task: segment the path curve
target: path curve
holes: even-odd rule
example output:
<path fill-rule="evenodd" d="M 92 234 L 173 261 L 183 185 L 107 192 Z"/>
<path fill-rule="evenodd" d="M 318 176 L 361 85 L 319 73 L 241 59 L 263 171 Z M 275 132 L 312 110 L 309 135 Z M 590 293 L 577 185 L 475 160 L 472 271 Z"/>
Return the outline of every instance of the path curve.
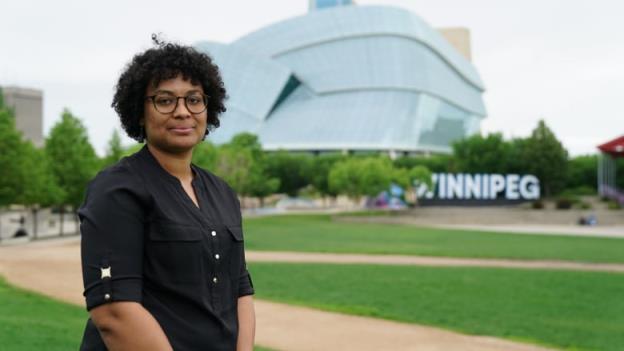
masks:
<path fill-rule="evenodd" d="M 256 343 L 277 350 L 300 351 L 333 350 L 346 350 L 372 351 L 389 350 L 450 351 L 458 350 L 469 351 L 547 351 L 548 349 L 531 345 L 527 345 L 490 337 L 465 335 L 436 328 L 364 317 L 352 316 L 255 299 L 257 322 Z M 13 284 L 23 288 L 37 291 L 49 296 L 74 304 L 83 305 L 79 248 L 78 241 L 57 243 L 50 241 L 17 246 L 0 247 L 0 274 Z"/>

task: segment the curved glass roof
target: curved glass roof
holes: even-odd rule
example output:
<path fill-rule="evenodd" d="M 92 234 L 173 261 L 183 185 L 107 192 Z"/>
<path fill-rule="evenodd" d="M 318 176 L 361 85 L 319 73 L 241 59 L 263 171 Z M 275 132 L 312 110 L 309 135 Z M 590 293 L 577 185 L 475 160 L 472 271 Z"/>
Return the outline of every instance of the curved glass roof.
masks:
<path fill-rule="evenodd" d="M 246 131 L 257 134 L 265 150 L 359 150 L 450 151 L 451 142 L 478 131 L 480 121 L 487 114 L 482 100 L 483 84 L 475 68 L 436 31 L 414 14 L 397 8 L 373 6 L 347 6 L 317 11 L 265 27 L 228 44 L 201 42 L 195 47 L 212 55 L 220 69 L 230 98 L 226 103 L 228 110 L 222 117 L 221 126 L 208 137 L 216 143 L 226 142 L 236 133 Z"/>

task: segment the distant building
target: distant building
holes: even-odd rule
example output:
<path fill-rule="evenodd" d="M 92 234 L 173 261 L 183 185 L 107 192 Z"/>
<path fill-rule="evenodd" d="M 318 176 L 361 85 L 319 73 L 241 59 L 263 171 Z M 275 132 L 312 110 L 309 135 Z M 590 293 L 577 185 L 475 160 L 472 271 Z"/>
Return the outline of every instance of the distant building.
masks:
<path fill-rule="evenodd" d="M 482 96 L 485 89 L 479 74 L 470 61 L 470 33 L 462 28 L 436 30 L 412 12 L 397 7 L 344 5 L 345 1 L 310 1 L 311 10 L 308 14 L 285 20 L 259 29 L 228 44 L 203 41 L 194 45 L 200 50 L 210 54 L 220 68 L 229 97 L 220 126 L 207 139 L 217 144 L 228 142 L 236 133 L 249 132 L 258 135 L 263 149 L 314 152 L 385 152 L 391 157 L 406 154 L 450 153 L 452 142 L 479 132 L 481 120 L 487 115 Z"/>
<path fill-rule="evenodd" d="M 16 128 L 21 131 L 26 139 L 32 141 L 35 146 L 39 147 L 43 146 L 44 141 L 43 134 L 43 92 L 39 90 L 15 87 L 1 87 L 5 104 L 14 110 L 16 119 Z"/>

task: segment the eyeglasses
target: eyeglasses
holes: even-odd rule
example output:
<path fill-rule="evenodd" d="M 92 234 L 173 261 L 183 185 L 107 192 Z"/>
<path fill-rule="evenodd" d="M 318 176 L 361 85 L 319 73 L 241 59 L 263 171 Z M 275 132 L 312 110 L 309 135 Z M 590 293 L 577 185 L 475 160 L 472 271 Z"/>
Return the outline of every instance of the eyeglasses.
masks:
<path fill-rule="evenodd" d="M 155 109 L 159 112 L 165 114 L 173 113 L 177 108 L 179 99 L 182 98 L 188 111 L 194 114 L 198 114 L 204 112 L 207 108 L 208 95 L 196 93 L 186 96 L 175 96 L 167 94 L 159 94 L 150 96 L 146 96 L 146 99 L 152 100 Z"/>

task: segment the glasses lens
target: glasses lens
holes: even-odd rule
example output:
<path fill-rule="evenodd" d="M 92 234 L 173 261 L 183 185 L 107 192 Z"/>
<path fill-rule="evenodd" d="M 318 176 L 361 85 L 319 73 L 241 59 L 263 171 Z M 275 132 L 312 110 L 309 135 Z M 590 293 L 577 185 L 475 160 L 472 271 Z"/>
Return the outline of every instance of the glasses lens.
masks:
<path fill-rule="evenodd" d="M 176 106 L 177 99 L 174 97 L 170 95 L 156 95 L 153 100 L 154 101 L 154 105 L 157 110 L 162 113 L 170 113 L 174 111 Z"/>
<path fill-rule="evenodd" d="M 198 94 L 192 94 L 194 95 L 187 96 L 185 99 L 188 110 L 193 113 L 199 113 L 203 112 L 206 108 L 207 106 L 206 101 L 206 97 L 202 95 Z"/>

